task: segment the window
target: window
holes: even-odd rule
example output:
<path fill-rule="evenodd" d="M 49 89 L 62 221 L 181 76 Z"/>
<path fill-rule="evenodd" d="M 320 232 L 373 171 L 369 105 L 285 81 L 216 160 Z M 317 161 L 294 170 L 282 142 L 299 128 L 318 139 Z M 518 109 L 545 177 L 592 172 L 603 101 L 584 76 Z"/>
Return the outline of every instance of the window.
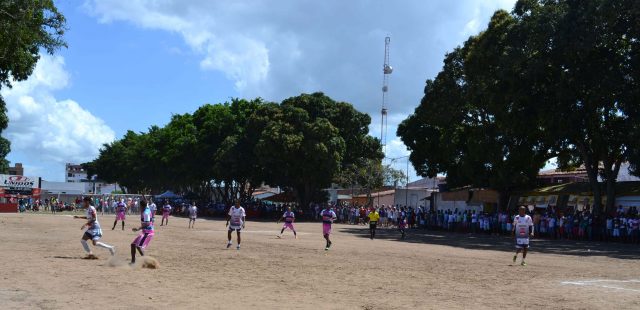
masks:
<path fill-rule="evenodd" d="M 67 177 L 68 176 L 69 177 L 73 177 L 73 174 L 72 173 L 68 173 Z"/>

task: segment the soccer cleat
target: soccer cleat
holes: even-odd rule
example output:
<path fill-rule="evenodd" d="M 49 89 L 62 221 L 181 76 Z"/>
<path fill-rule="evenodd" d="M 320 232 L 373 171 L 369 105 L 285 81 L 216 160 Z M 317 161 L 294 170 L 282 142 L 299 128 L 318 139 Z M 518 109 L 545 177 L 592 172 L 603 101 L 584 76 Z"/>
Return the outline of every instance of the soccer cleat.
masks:
<path fill-rule="evenodd" d="M 325 251 L 328 251 L 329 250 L 329 246 L 327 246 L 326 248 L 325 246 Z"/>
<path fill-rule="evenodd" d="M 110 249 L 109 247 L 109 251 L 112 257 L 113 256 L 117 253 L 116 252 L 115 247 L 111 247 Z"/>
<path fill-rule="evenodd" d="M 240 250 L 240 245 L 239 245 L 235 248 L 238 250 Z"/>
<path fill-rule="evenodd" d="M 280 239 L 283 237 L 280 235 L 275 236 Z"/>
<path fill-rule="evenodd" d="M 525 261 L 522 261 L 521 264 L 521 266 L 526 266 L 527 265 Z"/>
<path fill-rule="evenodd" d="M 227 249 L 228 247 L 229 249 L 232 244 L 230 241 L 227 245 Z"/>
<path fill-rule="evenodd" d="M 517 257 L 517 256 L 516 254 L 513 258 L 513 263 L 516 263 Z"/>

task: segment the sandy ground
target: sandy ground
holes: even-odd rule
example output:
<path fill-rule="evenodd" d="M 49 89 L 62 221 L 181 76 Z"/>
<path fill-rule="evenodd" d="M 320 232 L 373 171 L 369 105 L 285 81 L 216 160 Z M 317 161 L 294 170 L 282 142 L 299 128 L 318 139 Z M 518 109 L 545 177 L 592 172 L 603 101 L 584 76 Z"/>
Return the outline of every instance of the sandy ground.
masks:
<path fill-rule="evenodd" d="M 640 252 L 637 246 L 535 241 L 526 267 L 511 264 L 512 243 L 509 238 L 412 231 L 406 240 L 400 241 L 396 232 L 380 230 L 378 240 L 368 240 L 366 227 L 335 224 L 332 249 L 325 253 L 320 223 L 297 223 L 300 238 L 295 240 L 289 231 L 282 240 L 275 237 L 281 225 L 263 222 L 248 222 L 240 251 L 226 248 L 226 230 L 221 220 L 198 220 L 195 230 L 188 230 L 185 218 L 171 218 L 170 226 L 159 227 L 147 253 L 161 263 L 160 269 L 132 269 L 123 263 L 129 258 L 129 245 L 135 234 L 129 229 L 138 223 L 129 221 L 126 230 L 109 230 L 114 216 L 105 216 L 100 220 L 104 229 L 103 241 L 117 246 L 119 250 L 114 259 L 102 248 L 94 249 L 99 260 L 84 260 L 80 242 L 82 221 L 68 215 L 0 214 L 0 305 L 2 309 L 156 309 L 493 309 L 501 308 L 562 309 L 640 309 Z"/>

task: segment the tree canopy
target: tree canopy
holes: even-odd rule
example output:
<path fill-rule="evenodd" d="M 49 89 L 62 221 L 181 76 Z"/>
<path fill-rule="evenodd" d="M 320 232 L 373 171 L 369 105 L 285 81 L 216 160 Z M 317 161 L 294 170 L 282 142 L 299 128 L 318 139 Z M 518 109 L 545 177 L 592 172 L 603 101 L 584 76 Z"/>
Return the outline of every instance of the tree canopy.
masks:
<path fill-rule="evenodd" d="M 368 135 L 369 116 L 354 109 L 351 104 L 335 101 L 320 92 L 289 98 L 278 104 L 256 99 L 252 100 L 236 99 L 226 103 L 204 105 L 191 114 L 175 115 L 165 127 L 152 126 L 146 133 L 128 132 L 123 138 L 103 147 L 98 158 L 86 166 L 101 179 L 119 183 L 132 192 L 152 191 L 157 192 L 167 189 L 196 193 L 204 197 L 218 196 L 228 203 L 236 197 L 248 201 L 255 188 L 263 184 L 282 187 L 295 193 L 300 203 L 325 200 L 323 189 L 327 188 L 351 167 L 365 167 L 369 161 L 380 161 L 382 157 L 379 141 Z"/>
<path fill-rule="evenodd" d="M 25 80 L 31 75 L 40 56 L 42 50 L 50 54 L 62 47 L 67 47 L 63 39 L 66 21 L 64 17 L 57 9 L 52 0 L 1 0 L 0 5 L 0 87 L 11 87 L 12 81 L 20 81 Z M 0 171 L 7 171 L 8 163 L 5 158 L 10 151 L 10 142 L 4 138 L 0 136 Z M 8 125 L 8 118 L 6 114 L 6 104 L 0 94 L 0 134 Z"/>
<path fill-rule="evenodd" d="M 586 166 L 594 192 L 596 204 L 594 211 L 600 211 L 600 190 L 597 184 L 599 176 L 607 182 L 608 207 L 613 206 L 615 181 L 621 162 L 633 160 L 638 148 L 638 140 L 631 137 L 638 131 L 638 96 L 640 4 L 635 1 L 598 0 L 594 1 L 549 1 L 519 0 L 512 12 L 496 11 L 486 30 L 468 40 L 445 57 L 444 67 L 435 79 L 427 81 L 421 105 L 398 127 L 398 134 L 412 152 L 411 160 L 419 174 L 431 176 L 444 172 L 450 184 L 495 188 L 504 193 L 516 188 L 533 185 L 538 172 L 549 159 L 557 157 L 559 166 L 564 169 L 572 169 L 580 165 Z"/>

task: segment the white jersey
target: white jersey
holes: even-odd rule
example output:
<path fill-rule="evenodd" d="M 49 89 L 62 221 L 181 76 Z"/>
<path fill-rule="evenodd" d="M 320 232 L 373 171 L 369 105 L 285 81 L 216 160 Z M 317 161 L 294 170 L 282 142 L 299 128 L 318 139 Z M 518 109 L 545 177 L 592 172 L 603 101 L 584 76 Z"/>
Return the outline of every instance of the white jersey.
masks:
<path fill-rule="evenodd" d="M 197 216 L 197 207 L 194 205 L 190 207 L 188 211 L 189 213 L 189 217 L 195 219 Z"/>
<path fill-rule="evenodd" d="M 151 216 L 154 217 L 156 213 L 157 207 L 155 203 L 151 203 L 149 206 L 149 208 L 151 212 Z"/>
<path fill-rule="evenodd" d="M 86 215 L 87 221 L 91 221 L 92 220 L 94 221 L 92 225 L 87 227 L 86 233 L 87 232 L 92 235 L 101 235 L 101 228 L 98 221 L 97 217 L 97 213 L 95 207 L 91 206 L 89 206 L 86 211 Z"/>
<path fill-rule="evenodd" d="M 516 215 L 514 219 L 515 230 L 516 240 L 518 244 L 529 244 L 529 240 L 530 230 L 533 226 L 532 218 L 528 215 L 522 216 Z"/>
<path fill-rule="evenodd" d="M 231 207 L 228 214 L 230 217 L 230 226 L 235 227 L 241 227 L 243 224 L 243 219 L 246 215 L 245 210 L 243 207 L 235 208 L 237 207 Z"/>

